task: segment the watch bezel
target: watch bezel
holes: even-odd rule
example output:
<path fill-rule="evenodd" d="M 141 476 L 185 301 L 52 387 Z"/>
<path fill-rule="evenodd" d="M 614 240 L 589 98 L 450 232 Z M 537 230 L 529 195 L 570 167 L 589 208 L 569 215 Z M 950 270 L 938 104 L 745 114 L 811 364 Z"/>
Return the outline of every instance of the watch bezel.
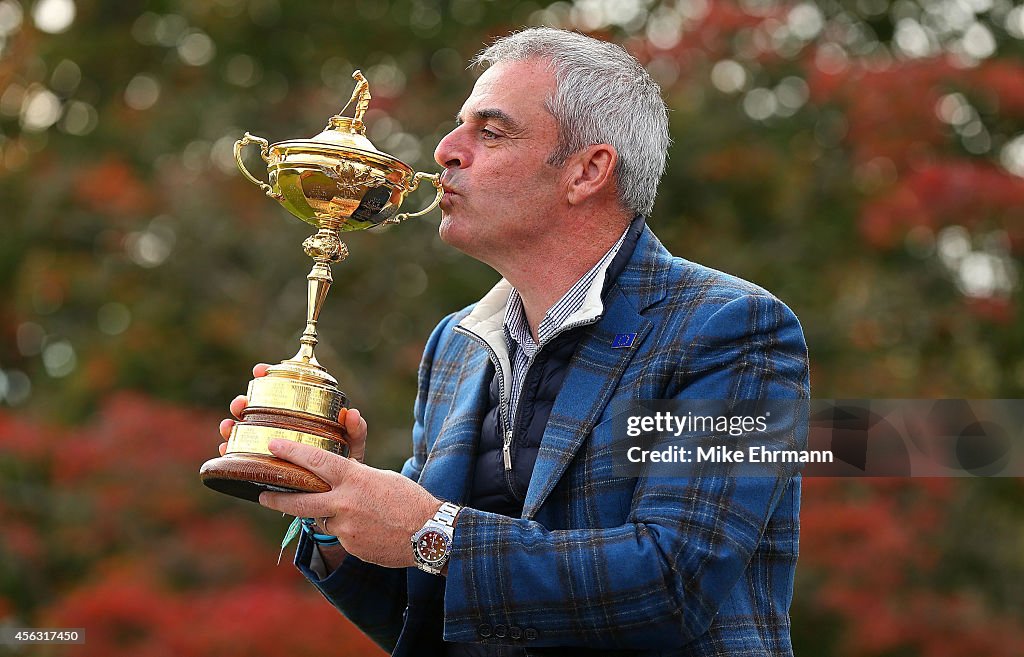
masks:
<path fill-rule="evenodd" d="M 414 548 L 419 561 L 425 564 L 432 566 L 442 565 L 447 559 L 450 554 L 452 543 L 452 537 L 446 532 L 436 527 L 423 527 L 414 537 Z M 436 534 L 442 538 L 444 545 L 441 556 L 435 559 L 430 559 L 421 552 L 419 543 L 427 534 Z"/>
<path fill-rule="evenodd" d="M 455 520 L 463 507 L 448 502 L 443 502 L 433 518 L 427 520 L 422 527 L 410 537 L 414 562 L 417 568 L 433 575 L 440 575 L 447 564 L 453 550 Z M 440 556 L 435 559 L 428 559 L 422 552 L 419 544 L 423 537 L 430 533 L 439 534 L 442 538 L 443 548 Z"/>

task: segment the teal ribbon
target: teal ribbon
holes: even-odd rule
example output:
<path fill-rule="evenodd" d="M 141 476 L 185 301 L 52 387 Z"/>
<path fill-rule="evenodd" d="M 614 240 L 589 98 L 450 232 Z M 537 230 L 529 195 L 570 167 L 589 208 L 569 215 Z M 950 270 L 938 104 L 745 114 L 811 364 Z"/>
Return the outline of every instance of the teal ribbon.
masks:
<path fill-rule="evenodd" d="M 311 518 L 303 518 L 295 517 L 287 529 L 281 543 L 281 547 L 277 562 L 279 565 L 286 547 L 298 537 L 300 531 L 304 531 L 320 546 L 333 546 L 340 545 L 340 542 L 336 536 L 324 534 L 316 532 L 315 521 Z"/>

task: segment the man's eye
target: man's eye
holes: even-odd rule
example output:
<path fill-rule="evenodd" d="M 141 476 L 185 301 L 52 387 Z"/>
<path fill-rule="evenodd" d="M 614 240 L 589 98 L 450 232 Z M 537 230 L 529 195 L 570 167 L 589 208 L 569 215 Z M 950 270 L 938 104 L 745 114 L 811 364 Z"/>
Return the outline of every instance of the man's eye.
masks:
<path fill-rule="evenodd" d="M 481 129 L 480 133 L 483 139 L 490 140 L 497 139 L 500 135 L 486 128 Z"/>

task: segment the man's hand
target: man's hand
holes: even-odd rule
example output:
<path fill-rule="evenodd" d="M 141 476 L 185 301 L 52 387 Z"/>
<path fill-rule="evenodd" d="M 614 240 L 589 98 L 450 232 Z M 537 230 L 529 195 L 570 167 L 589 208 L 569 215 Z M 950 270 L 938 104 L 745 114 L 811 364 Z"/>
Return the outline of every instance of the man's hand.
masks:
<path fill-rule="evenodd" d="M 338 422 L 344 426 L 348 437 L 350 452 L 349 457 L 361 463 L 364 462 L 367 431 L 367 424 L 357 409 L 342 409 L 339 414 Z M 219 446 L 219 451 L 222 457 L 227 449 L 227 441 L 236 420 L 228 418 L 221 421 L 219 427 L 219 431 L 223 441 Z M 230 413 L 237 419 L 241 419 L 241 413 L 246 408 L 248 401 L 247 397 L 239 394 L 230 404 Z M 261 363 L 254 366 L 252 375 L 257 378 L 266 376 L 269 364 Z"/>
<path fill-rule="evenodd" d="M 414 567 L 410 538 L 440 508 L 441 502 L 418 484 L 396 472 L 376 469 L 356 461 L 307 445 L 277 439 L 270 441 L 269 448 L 276 457 L 292 462 L 315 474 L 332 486 L 332 490 L 324 493 L 289 493 L 265 492 L 260 495 L 260 505 L 299 517 L 313 517 L 324 531 L 338 537 L 345 551 L 364 561 L 387 567 Z"/>
<path fill-rule="evenodd" d="M 376 469 L 363 465 L 368 425 L 355 408 L 341 410 L 338 420 L 346 429 L 351 455 L 347 458 L 313 447 L 281 440 L 270 441 L 270 450 L 277 457 L 297 464 L 317 475 L 333 487 L 328 493 L 263 493 L 260 498 L 261 505 L 299 517 L 311 517 L 316 519 L 321 531 L 338 536 L 344 550 L 337 548 L 320 549 L 328 566 L 332 571 L 348 552 L 365 561 L 391 567 L 414 566 L 410 538 L 440 507 L 441 502 L 417 484 L 395 472 Z M 220 454 L 224 455 L 232 428 L 249 401 L 247 397 L 241 394 L 230 403 L 230 410 L 235 419 L 224 419 L 218 428 L 224 441 L 219 446 Z M 253 377 L 265 377 L 270 365 L 261 363 L 253 367 Z"/>

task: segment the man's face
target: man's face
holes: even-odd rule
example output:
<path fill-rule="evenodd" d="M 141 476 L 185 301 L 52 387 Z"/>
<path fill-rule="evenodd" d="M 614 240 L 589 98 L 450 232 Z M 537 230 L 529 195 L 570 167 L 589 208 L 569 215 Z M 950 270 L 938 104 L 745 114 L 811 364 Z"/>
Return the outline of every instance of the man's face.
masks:
<path fill-rule="evenodd" d="M 554 76 L 540 60 L 499 63 L 482 73 L 458 115 L 459 125 L 440 141 L 435 151 L 435 160 L 447 169 L 442 179 L 445 195 L 441 202 L 442 220 L 439 231 L 443 240 L 466 253 L 501 270 L 501 264 L 517 254 L 556 222 L 558 210 L 566 201 L 561 179 L 563 170 L 545 163 L 558 144 L 558 128 L 555 120 L 544 104 L 554 89 Z"/>

